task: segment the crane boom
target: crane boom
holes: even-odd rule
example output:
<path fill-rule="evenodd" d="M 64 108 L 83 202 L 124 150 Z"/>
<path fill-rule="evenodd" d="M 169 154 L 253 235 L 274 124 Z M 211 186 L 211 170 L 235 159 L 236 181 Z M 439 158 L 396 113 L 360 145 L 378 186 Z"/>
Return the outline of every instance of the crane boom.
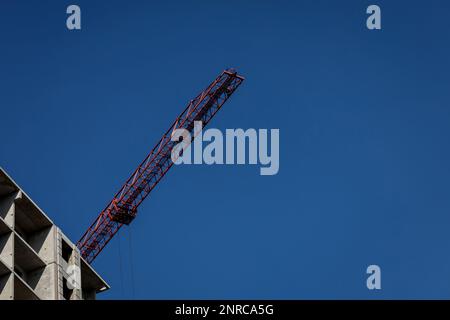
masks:
<path fill-rule="evenodd" d="M 171 136 L 174 130 L 180 128 L 186 129 L 192 133 L 194 128 L 194 121 L 202 121 L 205 126 L 245 79 L 232 69 L 227 69 L 220 74 L 208 87 L 192 100 L 188 104 L 184 111 L 179 115 L 156 145 L 129 178 L 106 207 L 99 215 L 77 243 L 81 255 L 88 263 L 92 262 L 124 224 L 129 225 L 135 217 L 139 206 L 172 166 L 171 153 L 177 142 L 171 141 Z"/>

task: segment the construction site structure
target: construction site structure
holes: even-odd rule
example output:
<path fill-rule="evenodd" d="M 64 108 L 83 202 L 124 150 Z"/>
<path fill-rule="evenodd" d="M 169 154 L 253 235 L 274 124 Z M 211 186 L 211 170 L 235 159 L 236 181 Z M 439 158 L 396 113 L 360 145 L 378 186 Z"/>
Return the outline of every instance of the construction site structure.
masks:
<path fill-rule="evenodd" d="M 16 183 L 0 167 L 0 300 L 37 300 L 41 299 L 62 300 L 82 300 L 95 299 L 97 293 L 107 290 L 109 286 L 95 271 L 90 265 L 97 256 L 122 226 L 130 224 L 135 218 L 140 205 L 174 164 L 171 158 L 172 151 L 179 141 L 172 141 L 172 135 L 176 129 L 184 129 L 193 134 L 195 121 L 200 121 L 206 126 L 209 122 L 244 80 L 234 69 L 227 69 L 222 72 L 209 86 L 193 99 L 189 103 L 150 152 L 84 234 L 75 246 Z"/>
<path fill-rule="evenodd" d="M 8 175 L 4 170 L 0 167 L 0 300 L 90 300 L 95 299 L 97 293 L 107 290 L 109 286 L 81 256 L 79 250 L 15 182 Z"/>
<path fill-rule="evenodd" d="M 129 225 L 136 216 L 138 208 L 141 204 L 173 165 L 171 154 L 178 142 L 171 139 L 175 129 L 186 129 L 193 138 L 194 123 L 200 120 L 205 127 L 245 79 L 233 69 L 226 69 L 205 89 L 187 104 L 185 108 L 150 152 L 119 190 L 114 197 L 100 213 L 78 242 L 77 245 L 83 257 L 88 263 L 92 262 L 119 230 L 124 225 Z"/>

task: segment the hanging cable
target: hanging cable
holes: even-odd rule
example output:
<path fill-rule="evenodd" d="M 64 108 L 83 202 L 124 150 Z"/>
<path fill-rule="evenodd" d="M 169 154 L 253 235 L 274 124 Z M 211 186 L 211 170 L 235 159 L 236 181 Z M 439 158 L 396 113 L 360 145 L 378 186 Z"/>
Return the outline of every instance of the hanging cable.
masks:
<path fill-rule="evenodd" d="M 121 242 L 119 237 L 118 245 L 119 263 L 119 267 L 121 290 L 121 294 L 123 298 L 124 296 L 124 285 L 123 272 L 122 259 L 121 246 Z"/>
<path fill-rule="evenodd" d="M 133 253 L 132 246 L 133 248 L 132 241 L 132 236 L 131 227 L 130 227 L 128 228 L 127 228 L 129 232 L 128 231 L 129 239 L 129 246 L 130 264 L 130 270 L 131 280 L 132 296 L 133 300 L 135 297 L 135 292 L 134 273 L 134 266 Z"/>

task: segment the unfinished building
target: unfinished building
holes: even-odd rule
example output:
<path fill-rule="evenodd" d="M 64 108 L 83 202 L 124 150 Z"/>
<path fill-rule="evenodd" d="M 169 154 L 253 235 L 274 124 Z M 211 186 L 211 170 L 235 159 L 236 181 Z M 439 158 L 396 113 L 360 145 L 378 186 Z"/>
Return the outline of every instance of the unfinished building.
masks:
<path fill-rule="evenodd" d="M 8 175 L 4 170 L 0 167 L 0 300 L 88 300 L 95 299 L 97 293 L 107 290 L 109 286 L 81 256 L 78 249 L 30 198 Z"/>

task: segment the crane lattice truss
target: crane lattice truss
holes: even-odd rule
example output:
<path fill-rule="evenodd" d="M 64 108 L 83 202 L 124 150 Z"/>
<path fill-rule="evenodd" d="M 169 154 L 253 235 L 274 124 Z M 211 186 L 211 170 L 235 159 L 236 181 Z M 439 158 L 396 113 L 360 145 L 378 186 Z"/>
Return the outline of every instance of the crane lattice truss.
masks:
<path fill-rule="evenodd" d="M 77 246 L 82 256 L 88 263 L 92 262 L 122 226 L 130 224 L 135 217 L 139 206 L 173 165 L 171 154 L 172 150 L 178 142 L 171 141 L 171 136 L 175 129 L 182 128 L 187 129 L 192 135 L 194 128 L 194 121 L 202 121 L 206 125 L 238 87 L 244 79 L 233 70 L 229 69 L 222 72 L 207 88 L 191 101 L 184 110 L 177 118 L 149 154 L 128 179 L 104 210 L 100 214 L 78 242 Z"/>

